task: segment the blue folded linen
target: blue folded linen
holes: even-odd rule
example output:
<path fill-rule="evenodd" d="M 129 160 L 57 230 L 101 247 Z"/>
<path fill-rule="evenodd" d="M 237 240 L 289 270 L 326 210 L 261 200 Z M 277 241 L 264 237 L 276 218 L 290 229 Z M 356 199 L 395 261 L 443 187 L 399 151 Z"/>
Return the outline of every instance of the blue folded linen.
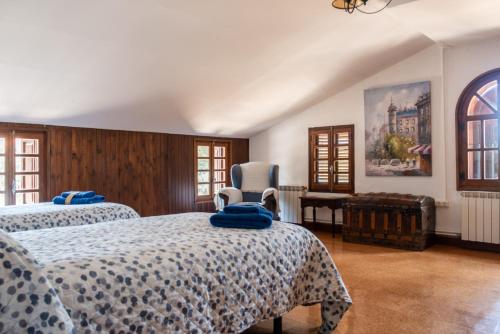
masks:
<path fill-rule="evenodd" d="M 232 214 L 260 214 L 269 215 L 272 219 L 273 217 L 273 213 L 262 206 L 258 204 L 230 204 L 232 205 L 225 206 L 223 210 L 225 212 L 223 213 Z"/>
<path fill-rule="evenodd" d="M 73 197 L 70 204 L 73 205 L 78 205 L 91 204 L 100 203 L 105 201 L 105 197 L 101 195 L 95 195 L 94 197 L 88 198 L 79 198 Z M 66 198 L 62 196 L 55 196 L 52 201 L 55 204 L 60 205 L 64 205 L 66 200 Z"/>
<path fill-rule="evenodd" d="M 96 192 L 92 191 L 79 191 L 72 197 L 75 198 L 91 198 L 95 196 L 96 196 Z M 60 196 L 65 198 L 69 196 L 69 195 L 74 192 L 71 191 L 62 192 Z"/>
<path fill-rule="evenodd" d="M 244 213 L 234 214 L 227 213 L 223 212 L 218 212 L 220 213 L 215 214 L 210 217 L 210 222 L 214 227 L 231 228 L 254 229 L 262 229 L 269 228 L 272 224 L 272 217 L 267 214 Z"/>

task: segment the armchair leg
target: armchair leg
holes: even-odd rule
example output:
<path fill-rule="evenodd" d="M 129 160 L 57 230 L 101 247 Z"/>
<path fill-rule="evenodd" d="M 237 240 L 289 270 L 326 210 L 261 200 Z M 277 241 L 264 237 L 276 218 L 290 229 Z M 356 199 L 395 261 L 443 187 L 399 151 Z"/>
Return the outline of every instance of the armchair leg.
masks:
<path fill-rule="evenodd" d="M 273 323 L 273 334 L 282 334 L 282 317 L 277 317 L 279 318 L 274 318 Z"/>

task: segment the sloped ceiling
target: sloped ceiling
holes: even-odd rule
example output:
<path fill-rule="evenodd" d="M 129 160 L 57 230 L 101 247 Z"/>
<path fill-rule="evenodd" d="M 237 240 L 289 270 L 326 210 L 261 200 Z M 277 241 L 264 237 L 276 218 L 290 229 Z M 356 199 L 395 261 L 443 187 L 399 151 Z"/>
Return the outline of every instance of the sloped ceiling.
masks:
<path fill-rule="evenodd" d="M 480 4 L 489 3 L 488 10 L 482 12 L 474 1 L 432 0 L 418 0 L 396 6 L 376 15 L 351 15 L 332 9 L 328 0 L 265 0 L 251 1 L 229 0 L 195 1 L 177 0 L 0 0 L 0 121 L 24 122 L 117 129 L 248 137 L 264 129 L 292 113 L 297 112 L 438 41 L 458 43 L 460 36 L 490 36 L 500 29 L 500 0 L 482 0 Z M 450 15 L 446 4 L 456 8 Z M 437 2 L 440 14 L 433 11 Z M 471 18 L 469 10 L 473 10 L 476 19 Z"/>
<path fill-rule="evenodd" d="M 478 1 L 464 0 L 415 0 L 400 6 L 396 6 L 387 11 L 386 14 L 396 19 L 399 19 L 436 42 L 440 42 L 449 46 L 453 46 L 468 42 L 493 38 L 500 36 L 500 0 L 482 0 Z M 396 5 L 398 0 L 393 0 Z"/>

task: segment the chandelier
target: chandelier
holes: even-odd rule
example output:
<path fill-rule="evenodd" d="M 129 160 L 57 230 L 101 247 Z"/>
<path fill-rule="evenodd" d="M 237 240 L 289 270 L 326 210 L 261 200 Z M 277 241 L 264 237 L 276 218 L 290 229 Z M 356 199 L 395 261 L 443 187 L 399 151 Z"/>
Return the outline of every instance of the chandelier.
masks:
<path fill-rule="evenodd" d="M 369 0 L 333 0 L 332 5 L 334 8 L 343 10 L 348 13 L 351 14 L 356 10 L 362 13 L 367 14 L 374 14 L 379 12 L 386 8 L 392 1 L 393 0 L 388 0 L 386 4 L 381 8 L 377 10 L 373 11 L 366 11 L 360 8 L 367 5 L 368 1 Z"/>

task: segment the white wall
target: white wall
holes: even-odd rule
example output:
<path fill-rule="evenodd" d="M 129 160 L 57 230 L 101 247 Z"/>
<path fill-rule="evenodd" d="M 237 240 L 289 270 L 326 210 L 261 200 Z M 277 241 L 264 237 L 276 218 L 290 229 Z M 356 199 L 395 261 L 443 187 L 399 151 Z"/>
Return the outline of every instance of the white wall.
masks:
<path fill-rule="evenodd" d="M 500 39 L 493 39 L 444 49 L 444 75 L 445 119 L 445 126 L 444 131 L 446 135 L 445 143 L 446 147 L 447 173 L 446 172 L 447 196 L 449 204 L 449 209 L 438 211 L 439 226 L 445 226 L 449 231 L 460 232 L 461 211 L 459 194 L 456 190 L 456 171 L 455 110 L 458 99 L 464 88 L 475 78 L 479 75 L 492 69 L 500 67 Z"/>
<path fill-rule="evenodd" d="M 460 218 L 459 195 L 456 190 L 455 145 L 455 106 L 462 89 L 476 76 L 492 68 L 500 66 L 500 40 L 471 44 L 443 50 L 441 46 L 435 45 L 340 92 L 250 139 L 250 159 L 269 161 L 280 165 L 280 185 L 308 185 L 308 127 L 347 124 L 355 124 L 355 192 L 381 191 L 430 195 L 440 202 L 448 202 L 449 208 L 438 208 L 437 232 L 454 234 L 460 232 Z M 364 90 L 368 88 L 420 81 L 431 80 L 432 117 L 433 177 L 365 177 L 364 116 Z M 323 210 L 319 217 L 327 220 L 329 216 Z"/>

